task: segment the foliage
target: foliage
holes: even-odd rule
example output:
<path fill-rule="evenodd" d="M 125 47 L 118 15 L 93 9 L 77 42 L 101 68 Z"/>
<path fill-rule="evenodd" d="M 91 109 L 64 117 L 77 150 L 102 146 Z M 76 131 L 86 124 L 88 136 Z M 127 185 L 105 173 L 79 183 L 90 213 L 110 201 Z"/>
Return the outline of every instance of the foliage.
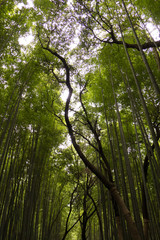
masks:
<path fill-rule="evenodd" d="M 159 161 L 160 157 L 159 142 L 160 135 L 159 124 L 159 108 L 160 92 L 159 88 L 160 66 L 159 50 L 160 42 L 152 39 L 146 28 L 148 22 L 155 23 L 154 28 L 159 27 L 159 1 L 101 1 L 95 0 L 77 1 L 37 0 L 33 1 L 34 7 L 27 6 L 27 1 L 1 0 L 0 5 L 0 98 L 1 104 L 0 113 L 0 239 L 28 240 L 33 239 L 54 239 L 58 240 L 71 239 L 130 239 L 131 234 L 133 239 L 157 239 L 160 234 L 159 223 Z M 35 41 L 25 46 L 19 42 L 20 37 L 28 36 L 32 32 Z M 68 87 L 69 92 L 67 100 L 63 102 L 62 95 Z M 135 232 L 129 224 L 132 218 Z M 116 196 L 124 205 L 120 205 Z M 125 205 L 127 213 L 122 209 Z M 129 215 L 130 220 L 126 222 Z"/>

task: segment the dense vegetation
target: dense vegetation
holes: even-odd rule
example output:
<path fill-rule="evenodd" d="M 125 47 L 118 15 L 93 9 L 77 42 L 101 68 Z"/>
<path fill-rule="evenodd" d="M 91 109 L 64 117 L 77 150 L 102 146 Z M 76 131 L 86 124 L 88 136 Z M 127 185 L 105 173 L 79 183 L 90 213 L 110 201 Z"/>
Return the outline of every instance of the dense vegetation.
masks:
<path fill-rule="evenodd" d="M 61 0 L 42 0 L 26 1 L 0 0 L 0 7 L 0 156 L 0 240 L 100 240 L 131 240 L 158 240 L 160 235 L 160 149 L 159 145 L 160 131 L 160 66 L 159 49 L 160 43 L 159 36 L 153 36 L 151 31 L 160 29 L 160 6 L 159 1 L 153 0 L 109 0 L 77 0 L 73 1 Z M 22 39 L 31 36 L 35 39 L 25 46 Z"/>

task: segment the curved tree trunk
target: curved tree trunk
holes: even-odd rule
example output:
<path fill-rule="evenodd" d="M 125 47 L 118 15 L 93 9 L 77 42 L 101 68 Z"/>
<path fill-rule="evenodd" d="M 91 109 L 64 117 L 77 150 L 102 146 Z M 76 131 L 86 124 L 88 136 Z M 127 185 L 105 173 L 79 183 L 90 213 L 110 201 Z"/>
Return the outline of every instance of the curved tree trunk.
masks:
<path fill-rule="evenodd" d="M 111 195 L 121 211 L 127 223 L 129 231 L 131 235 L 133 240 L 141 240 L 141 238 L 134 221 L 133 220 L 131 216 L 131 214 L 123 200 L 114 184 L 107 179 L 98 168 L 93 165 L 86 157 L 83 153 L 79 145 L 77 144 L 69 117 L 69 111 L 70 101 L 72 96 L 73 90 L 71 86 L 70 79 L 70 70 L 69 66 L 64 58 L 55 51 L 51 50 L 48 46 L 44 47 L 41 42 L 41 44 L 43 49 L 47 50 L 48 51 L 53 55 L 57 57 L 63 64 L 66 71 L 66 85 L 68 88 L 69 92 L 65 107 L 65 119 L 69 134 L 71 138 L 72 143 L 77 153 L 86 166 L 90 169 L 92 173 L 94 173 L 97 177 L 105 186 L 110 192 Z"/>

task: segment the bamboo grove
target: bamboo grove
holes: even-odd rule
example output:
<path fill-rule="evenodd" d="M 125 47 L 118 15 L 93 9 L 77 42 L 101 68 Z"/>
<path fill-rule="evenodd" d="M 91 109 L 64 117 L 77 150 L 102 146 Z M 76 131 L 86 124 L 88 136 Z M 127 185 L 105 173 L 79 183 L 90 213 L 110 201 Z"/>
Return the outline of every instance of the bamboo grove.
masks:
<path fill-rule="evenodd" d="M 159 144 L 160 134 L 160 59 L 159 54 L 160 40 L 159 36 L 160 24 L 160 3 L 155 0 L 109 0 L 42 0 L 26 1 L 0 0 L 0 138 L 0 240 L 110 240 L 158 240 L 160 235 L 160 148 Z M 23 42 L 29 38 L 33 40 L 27 43 Z"/>

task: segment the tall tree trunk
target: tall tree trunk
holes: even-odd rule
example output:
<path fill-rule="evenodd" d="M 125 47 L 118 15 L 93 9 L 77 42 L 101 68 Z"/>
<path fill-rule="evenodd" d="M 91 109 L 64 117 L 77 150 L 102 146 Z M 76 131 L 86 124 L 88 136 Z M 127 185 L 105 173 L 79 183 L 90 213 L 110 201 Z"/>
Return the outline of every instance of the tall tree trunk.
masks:
<path fill-rule="evenodd" d="M 122 212 L 122 214 L 126 220 L 128 225 L 128 228 L 133 239 L 134 240 L 141 240 L 141 238 L 136 226 L 133 220 L 129 211 L 119 193 L 114 185 L 114 184 L 107 180 L 105 176 L 101 173 L 101 171 L 92 164 L 86 157 L 83 153 L 80 147 L 77 143 L 74 134 L 71 123 L 68 116 L 69 112 L 70 101 L 72 96 L 73 90 L 70 83 L 70 69 L 65 59 L 61 56 L 55 51 L 53 51 L 49 48 L 42 45 L 42 47 L 58 58 L 63 64 L 66 71 L 66 85 L 68 88 L 69 92 L 65 107 L 65 119 L 69 134 L 71 138 L 72 143 L 77 153 L 86 166 L 93 172 L 111 193 L 111 195 Z"/>
<path fill-rule="evenodd" d="M 124 134 L 121 118 L 119 111 L 118 103 L 117 102 L 116 95 L 114 90 L 114 86 L 112 76 L 111 77 L 111 81 L 115 103 L 117 114 L 117 118 L 118 120 L 120 133 L 122 145 L 124 155 L 125 163 L 127 171 L 129 183 L 129 186 L 131 194 L 132 203 L 134 215 L 135 219 L 136 219 L 137 227 L 138 228 L 140 233 L 141 233 L 141 237 L 143 237 L 143 234 L 141 230 L 142 229 L 142 225 L 141 221 L 138 207 L 138 203 L 135 190 L 135 186 L 133 177 L 131 169 L 130 160 L 128 156 L 127 147 Z"/>
<path fill-rule="evenodd" d="M 142 48 L 138 37 L 134 28 L 132 21 L 130 17 L 127 9 L 124 0 L 122 0 L 123 5 L 129 21 L 133 32 L 135 38 L 141 54 L 143 60 L 145 65 L 148 72 L 148 74 L 153 85 L 155 91 L 157 95 L 157 96 L 159 99 L 160 101 L 160 89 L 153 74 L 151 69 L 149 65 L 145 55 Z"/>
<path fill-rule="evenodd" d="M 123 42 L 125 50 L 129 64 L 131 68 L 132 73 L 137 87 L 140 99 L 144 110 L 145 114 L 148 124 L 149 127 L 152 135 L 153 141 L 154 142 L 157 154 L 157 158 L 160 159 L 160 148 L 156 138 L 156 134 L 155 134 L 151 120 L 146 103 L 143 96 L 138 80 L 132 63 L 127 49 L 125 44 L 123 34 L 121 28 L 121 27 L 119 24 L 120 29 Z"/>

